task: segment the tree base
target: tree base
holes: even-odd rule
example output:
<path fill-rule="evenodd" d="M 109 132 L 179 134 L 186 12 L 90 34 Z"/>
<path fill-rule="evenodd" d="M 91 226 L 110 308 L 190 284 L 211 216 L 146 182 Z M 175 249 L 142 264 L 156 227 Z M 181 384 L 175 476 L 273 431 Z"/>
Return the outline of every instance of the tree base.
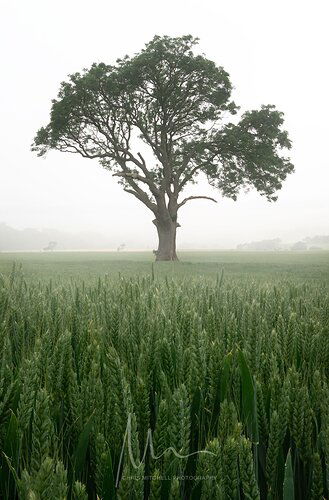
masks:
<path fill-rule="evenodd" d="M 156 259 L 155 260 L 156 262 L 161 261 L 179 261 L 177 255 L 170 257 L 172 256 L 156 255 Z"/>
<path fill-rule="evenodd" d="M 156 225 L 159 239 L 158 249 L 153 251 L 155 255 L 157 261 L 179 261 L 176 252 L 176 234 L 177 222 L 168 218 L 163 220 L 161 219 L 156 219 L 152 221 Z"/>

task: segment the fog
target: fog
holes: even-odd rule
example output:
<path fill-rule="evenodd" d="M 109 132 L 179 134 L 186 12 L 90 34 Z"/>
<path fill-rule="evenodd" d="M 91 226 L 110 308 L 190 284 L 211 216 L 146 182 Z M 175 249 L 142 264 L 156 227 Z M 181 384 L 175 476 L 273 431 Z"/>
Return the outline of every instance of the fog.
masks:
<path fill-rule="evenodd" d="M 327 6 L 325 1 L 232 1 L 228 2 L 168 0 L 164 2 L 126 0 L 126 2 L 61 0 L 1 1 L 1 74 L 0 221 L 17 229 L 30 228 L 40 229 L 49 228 L 71 233 L 88 232 L 97 233 L 115 245 L 125 242 L 133 248 L 155 248 L 156 236 L 151 213 L 130 195 L 124 192 L 110 173 L 102 169 L 95 160 L 86 160 L 70 154 L 51 152 L 44 158 L 38 158 L 29 149 L 37 129 L 48 122 L 51 99 L 56 97 L 60 82 L 69 74 L 98 62 L 113 63 L 116 58 L 139 51 L 155 34 L 177 36 L 190 33 L 200 38 L 199 50 L 228 71 L 235 89 L 232 97 L 243 111 L 269 103 L 285 113 L 285 125 L 293 142 L 291 157 L 297 171 L 285 181 L 276 203 L 270 203 L 256 193 L 241 194 L 237 202 L 223 198 L 203 180 L 187 192 L 214 196 L 218 204 L 199 199 L 186 205 L 180 212 L 178 246 L 182 248 L 231 248 L 245 241 L 279 238 L 285 241 L 294 241 L 310 236 L 329 233 L 328 161 L 328 92 L 329 88 Z"/>

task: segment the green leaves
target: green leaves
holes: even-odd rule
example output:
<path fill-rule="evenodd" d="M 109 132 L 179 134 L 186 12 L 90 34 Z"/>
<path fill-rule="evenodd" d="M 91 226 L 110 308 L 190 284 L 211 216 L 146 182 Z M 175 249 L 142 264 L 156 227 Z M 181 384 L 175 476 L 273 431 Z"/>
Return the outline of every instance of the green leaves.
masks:
<path fill-rule="evenodd" d="M 288 158 L 281 155 L 281 150 L 292 147 L 287 133 L 283 128 L 283 114 L 270 104 L 243 114 L 239 123 L 226 123 L 227 115 L 235 115 L 239 109 L 231 98 L 232 86 L 228 73 L 203 55 L 194 53 L 198 40 L 190 35 L 178 37 L 156 36 L 135 56 L 118 59 L 115 65 L 94 64 L 88 69 L 70 75 L 68 81 L 62 83 L 57 99 L 52 101 L 50 122 L 37 132 L 32 148 L 40 157 L 50 149 L 77 154 L 85 158 L 97 159 L 104 168 L 114 171 L 125 191 L 133 195 L 151 210 L 156 217 L 165 213 L 176 225 L 178 209 L 183 205 L 178 203 L 179 195 L 188 183 L 193 183 L 200 172 L 205 173 L 210 184 L 218 188 L 224 196 L 235 199 L 242 188 L 253 187 L 270 201 L 274 201 L 278 190 L 289 173 L 293 173 L 293 166 Z M 137 134 L 144 143 L 144 148 L 148 153 L 137 151 L 133 139 Z M 144 161 L 146 157 L 152 158 L 149 162 Z"/>
<path fill-rule="evenodd" d="M 285 471 L 283 489 L 283 500 L 292 500 L 295 498 L 294 485 L 293 471 L 292 464 L 291 452 L 290 449 L 289 449 L 285 465 Z"/>
<path fill-rule="evenodd" d="M 222 371 L 220 381 L 220 400 L 223 401 L 226 399 L 227 395 L 230 385 L 229 383 L 230 379 L 230 371 L 232 363 L 232 352 L 229 352 L 224 358 L 222 364 Z"/>
<path fill-rule="evenodd" d="M 281 149 L 291 149 L 291 144 L 286 131 L 282 130 L 283 120 L 283 113 L 276 110 L 275 106 L 267 105 L 258 110 L 247 112 L 243 115 L 239 123 L 235 125 L 231 123 L 213 133 L 212 140 L 204 146 L 214 153 L 213 161 L 207 164 L 204 170 L 212 184 L 219 188 L 225 196 L 235 199 L 242 187 L 253 187 L 262 195 L 266 196 L 269 201 L 276 201 L 275 193 L 282 187 L 282 183 L 290 173 L 294 172 L 294 168 L 288 157 L 281 156 Z"/>
<path fill-rule="evenodd" d="M 241 376 L 242 392 L 242 412 L 249 432 L 252 439 L 254 443 L 257 443 L 259 439 L 258 432 L 257 416 L 256 399 L 255 389 L 253 379 L 251 373 L 247 364 L 245 356 L 243 352 L 240 349 L 238 352 L 238 360 L 240 371 Z"/>
<path fill-rule="evenodd" d="M 83 472 L 86 460 L 87 448 L 88 450 L 90 435 L 92 430 L 93 422 L 93 414 L 86 423 L 79 437 L 78 441 L 77 446 L 73 455 L 73 467 L 74 475 L 76 478 L 81 477 Z"/>
<path fill-rule="evenodd" d="M 20 438 L 17 418 L 14 413 L 11 413 L 7 428 L 0 458 L 1 470 L 0 490 L 2 493 L 3 498 L 15 498 L 16 484 L 15 472 L 18 468 L 19 464 L 19 454 Z"/>

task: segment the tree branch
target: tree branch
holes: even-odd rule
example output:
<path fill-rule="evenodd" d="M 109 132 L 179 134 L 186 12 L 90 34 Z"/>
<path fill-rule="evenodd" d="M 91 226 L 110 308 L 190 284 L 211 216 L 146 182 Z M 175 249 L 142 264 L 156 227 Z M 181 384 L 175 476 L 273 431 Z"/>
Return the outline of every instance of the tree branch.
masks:
<path fill-rule="evenodd" d="M 129 178 L 133 179 L 138 180 L 146 184 L 150 187 L 151 186 L 152 188 L 153 184 L 149 179 L 140 175 L 136 172 L 116 172 L 111 175 L 125 178 Z"/>
<path fill-rule="evenodd" d="M 200 199 L 206 199 L 214 202 L 217 203 L 217 199 L 216 201 L 214 198 L 206 196 L 192 196 L 185 198 L 183 201 L 178 204 L 178 208 L 182 207 L 184 204 L 191 200 Z"/>

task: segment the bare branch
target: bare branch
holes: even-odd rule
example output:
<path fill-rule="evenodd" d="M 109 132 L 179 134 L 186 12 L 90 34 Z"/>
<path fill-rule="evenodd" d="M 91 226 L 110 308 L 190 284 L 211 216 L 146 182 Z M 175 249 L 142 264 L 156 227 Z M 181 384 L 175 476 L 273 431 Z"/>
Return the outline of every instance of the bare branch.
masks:
<path fill-rule="evenodd" d="M 148 185 L 152 193 L 152 189 L 154 186 L 153 182 L 149 179 L 143 176 L 142 176 L 135 171 L 135 172 L 126 171 L 124 172 L 116 172 L 111 175 L 115 176 L 122 177 L 126 179 L 126 181 L 129 177 L 131 179 L 137 180 L 144 183 L 144 184 Z"/>
<path fill-rule="evenodd" d="M 185 198 L 182 202 L 178 204 L 178 208 L 179 208 L 189 201 L 191 200 L 200 199 L 206 199 L 214 202 L 217 203 L 217 199 L 216 201 L 214 198 L 206 196 L 192 196 Z"/>
<path fill-rule="evenodd" d="M 155 215 L 158 209 L 156 204 L 152 202 L 148 194 L 142 189 L 140 187 L 132 176 L 128 175 L 123 176 L 127 182 L 131 187 L 133 189 L 127 191 L 126 187 L 124 190 L 132 194 L 148 207 Z M 116 160 L 122 168 L 124 174 L 131 174 L 131 173 L 125 164 L 125 161 L 119 158 Z"/>

